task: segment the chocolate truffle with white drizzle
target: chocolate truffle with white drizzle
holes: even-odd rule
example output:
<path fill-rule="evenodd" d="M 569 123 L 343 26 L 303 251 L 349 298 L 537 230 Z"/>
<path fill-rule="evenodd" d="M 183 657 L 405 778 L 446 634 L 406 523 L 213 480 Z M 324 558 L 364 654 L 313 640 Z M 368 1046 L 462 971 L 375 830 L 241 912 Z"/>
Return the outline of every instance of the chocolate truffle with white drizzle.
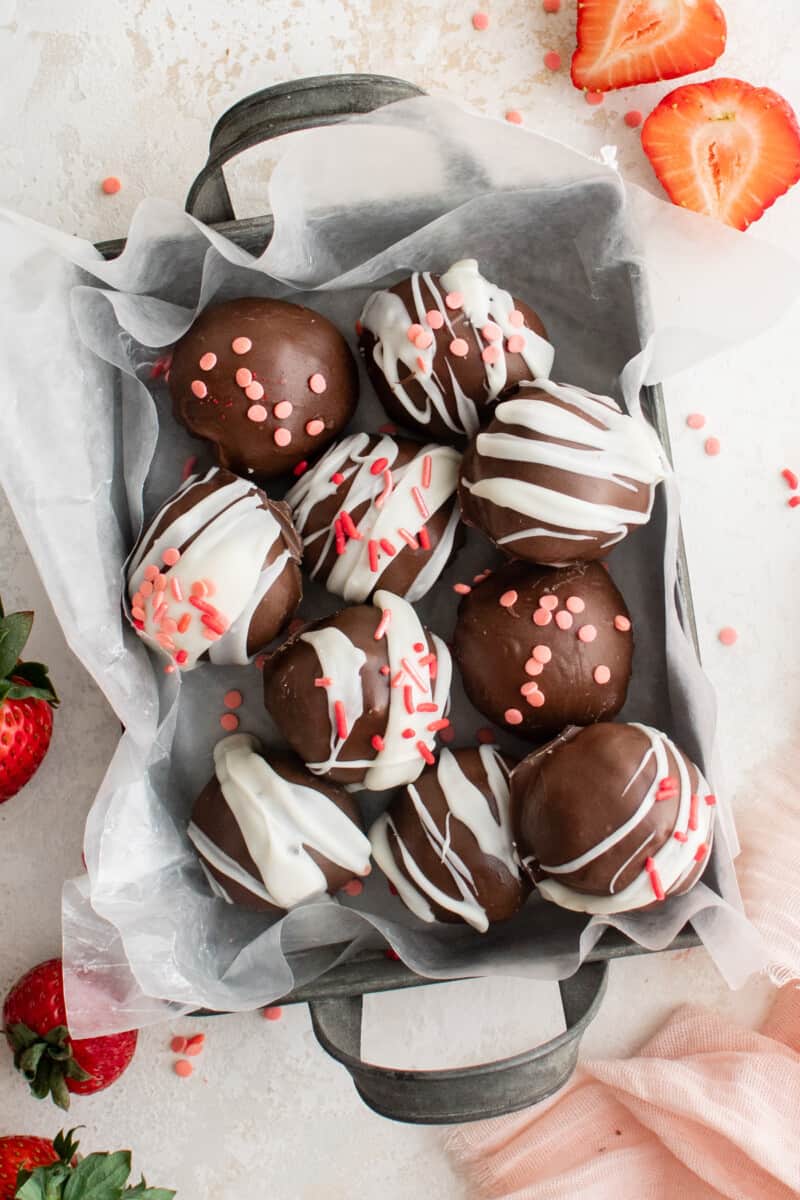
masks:
<path fill-rule="evenodd" d="M 478 749 L 442 750 L 436 765 L 426 768 L 415 783 L 409 785 L 374 824 L 369 833 L 374 858 L 409 909 L 423 921 L 465 922 L 484 933 L 492 922 L 510 918 L 521 906 L 529 892 L 514 848 L 509 783 L 512 763 L 501 755 L 495 746 L 483 745 Z"/>
<path fill-rule="evenodd" d="M 352 602 L 365 601 L 378 586 L 414 601 L 425 595 L 439 578 L 453 551 L 460 518 L 455 500 L 460 455 L 452 448 L 438 445 L 421 446 L 411 440 L 359 433 L 336 444 L 286 495 L 304 545 L 304 568 L 333 592 Z"/>
<path fill-rule="evenodd" d="M 218 742 L 214 750 L 215 774 L 196 801 L 188 831 L 213 890 L 226 901 L 257 910 L 286 910 L 326 892 L 335 893 L 355 878 L 370 873 L 370 845 L 361 828 L 360 816 L 355 802 L 344 789 L 312 777 L 294 757 L 286 753 L 263 752 L 255 738 L 238 733 Z"/>
<path fill-rule="evenodd" d="M 165 670 L 190 670 L 205 658 L 216 664 L 243 665 L 279 633 L 300 602 L 302 591 L 300 571 L 301 544 L 285 503 L 271 501 L 259 488 L 225 470 L 213 467 L 204 477 L 192 476 L 161 508 L 143 532 L 127 564 L 127 585 L 132 623 L 143 640 L 170 659 Z"/>
<path fill-rule="evenodd" d="M 359 343 L 370 378 L 384 407 L 398 423 L 439 441 L 455 442 L 475 434 L 489 417 L 494 403 L 524 380 L 549 377 L 554 355 L 541 320 L 532 308 L 480 274 L 476 259 L 465 259 L 454 264 L 441 276 L 419 271 L 388 289 L 371 294 L 361 314 Z"/>
<path fill-rule="evenodd" d="M 655 432 L 641 416 L 630 417 L 610 397 L 594 395 L 580 388 L 539 380 L 522 386 L 513 398 L 498 405 L 491 421 L 466 450 L 462 466 L 459 491 L 464 521 L 482 530 L 503 552 L 518 558 L 553 565 L 600 558 L 633 528 L 647 523 L 651 516 L 655 487 L 668 470 L 663 450 Z"/>
<path fill-rule="evenodd" d="M 313 774 L 379 791 L 412 782 L 433 759 L 436 734 L 450 723 L 446 717 L 452 670 L 449 651 L 439 637 L 424 628 L 412 606 L 402 598 L 382 590 L 375 593 L 372 605 L 352 606 L 302 629 L 264 662 L 265 706 L 283 735 Z"/>
<path fill-rule="evenodd" d="M 523 760 L 513 772 L 511 786 L 520 859 L 543 897 L 567 909 L 595 914 L 621 913 L 647 907 L 689 890 L 706 868 L 713 838 L 716 799 L 700 771 L 664 733 L 641 724 L 600 724 L 582 729 L 568 729 L 559 738 Z"/>

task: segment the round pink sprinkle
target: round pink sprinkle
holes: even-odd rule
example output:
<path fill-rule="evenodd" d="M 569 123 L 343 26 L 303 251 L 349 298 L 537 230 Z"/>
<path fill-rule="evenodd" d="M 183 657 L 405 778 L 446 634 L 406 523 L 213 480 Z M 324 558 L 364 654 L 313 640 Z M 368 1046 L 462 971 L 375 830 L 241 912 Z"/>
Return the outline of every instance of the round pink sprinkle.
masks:
<path fill-rule="evenodd" d="M 242 706 L 243 700 L 242 694 L 238 689 L 234 689 L 227 692 L 224 697 L 224 703 L 227 709 L 236 709 Z"/>
<path fill-rule="evenodd" d="M 526 698 L 528 704 L 535 708 L 542 707 L 545 703 L 545 696 L 539 689 L 527 695 Z"/>
<path fill-rule="evenodd" d="M 262 1009 L 262 1014 L 265 1019 L 271 1021 L 276 1021 L 282 1019 L 283 1011 L 280 1006 L 269 1006 Z"/>
<path fill-rule="evenodd" d="M 200 399 L 206 398 L 208 392 L 206 384 L 200 380 L 193 380 L 191 384 L 191 390 L 194 396 Z"/>
<path fill-rule="evenodd" d="M 253 379 L 252 371 L 245 367 L 239 367 L 235 374 L 235 380 L 238 386 L 245 388 L 250 385 Z"/>
<path fill-rule="evenodd" d="M 569 596 L 566 601 L 566 607 L 571 613 L 576 614 L 582 613 L 585 609 L 585 602 L 580 597 L 574 596 Z"/>
<path fill-rule="evenodd" d="M 554 71 L 559 70 L 562 64 L 562 59 L 560 54 L 555 51 L 548 51 L 544 56 L 544 64 L 549 70 Z"/>
<path fill-rule="evenodd" d="M 247 411 L 247 415 L 250 420 L 256 423 L 261 423 L 267 419 L 267 410 L 263 405 L 255 404 L 249 407 Z"/>
<path fill-rule="evenodd" d="M 288 429 L 281 427 L 275 430 L 273 434 L 273 439 L 276 445 L 280 447 L 286 447 L 292 442 L 292 434 Z"/>
<path fill-rule="evenodd" d="M 628 617 L 621 615 L 617 615 L 614 619 L 614 625 L 617 630 L 625 633 L 631 629 L 631 622 Z"/>
<path fill-rule="evenodd" d="M 449 309 L 454 310 L 462 307 L 464 302 L 463 294 L 459 292 L 451 292 L 446 294 L 445 299 L 445 304 Z"/>
<path fill-rule="evenodd" d="M 473 26 L 476 31 L 486 31 L 489 26 L 489 17 L 487 13 L 482 11 L 479 11 L 473 14 L 472 21 Z"/>
<path fill-rule="evenodd" d="M 533 658 L 529 658 L 525 664 L 525 668 L 526 673 L 532 676 L 537 676 L 543 672 L 543 663 L 540 662 Z"/>
<path fill-rule="evenodd" d="M 229 732 L 235 731 L 239 726 L 239 718 L 233 713 L 225 713 L 220 717 L 219 722 L 223 729 Z"/>
<path fill-rule="evenodd" d="M 532 657 L 538 662 L 542 664 L 546 664 L 550 662 L 552 658 L 552 651 L 547 645 L 536 645 L 532 650 Z"/>
<path fill-rule="evenodd" d="M 442 314 L 439 310 L 429 310 L 426 314 L 426 320 L 431 329 L 438 330 L 444 325 L 444 318 Z"/>
<path fill-rule="evenodd" d="M 721 444 L 719 439 L 715 437 L 709 437 L 704 444 L 705 453 L 710 456 L 717 456 L 720 452 L 721 448 Z"/>
<path fill-rule="evenodd" d="M 153 564 L 149 564 L 144 570 L 143 574 L 146 581 L 152 582 L 159 576 L 160 572 L 158 567 Z M 145 594 L 143 588 L 142 590 L 144 595 Z"/>
<path fill-rule="evenodd" d="M 533 613 L 532 622 L 540 627 L 546 626 L 551 622 L 552 618 L 551 612 L 544 608 L 539 608 Z"/>
<path fill-rule="evenodd" d="M 569 630 L 573 624 L 573 617 L 567 610 L 561 610 L 555 614 L 555 620 L 558 627 L 563 631 Z"/>
<path fill-rule="evenodd" d="M 489 321 L 481 329 L 481 336 L 487 341 L 497 341 L 502 339 L 502 331 L 496 323 Z"/>
<path fill-rule="evenodd" d="M 559 606 L 559 600 L 557 596 L 552 594 L 546 594 L 539 598 L 539 606 L 549 611 L 554 611 Z"/>
<path fill-rule="evenodd" d="M 285 400 L 277 403 L 273 406 L 273 415 L 278 419 L 282 420 L 288 418 L 291 414 L 293 410 L 293 406 L 290 401 Z"/>
<path fill-rule="evenodd" d="M 305 430 L 308 435 L 312 437 L 316 437 L 324 431 L 325 425 L 323 420 L 316 418 L 318 419 L 313 419 L 306 423 Z"/>
<path fill-rule="evenodd" d="M 363 884 L 360 880 L 354 879 L 346 883 L 342 889 L 347 895 L 355 897 L 361 894 L 365 888 Z"/>
<path fill-rule="evenodd" d="M 232 349 L 235 354 L 240 355 L 247 353 L 252 349 L 252 341 L 247 337 L 241 336 L 233 339 L 231 346 Z"/>
<path fill-rule="evenodd" d="M 501 351 L 497 345 L 489 345 L 483 349 L 481 357 L 484 362 L 490 365 L 497 363 L 501 357 Z"/>
<path fill-rule="evenodd" d="M 731 646 L 736 643 L 738 636 L 738 632 L 732 627 L 723 627 L 718 634 L 718 638 L 721 643 L 726 646 Z"/>
<path fill-rule="evenodd" d="M 514 309 L 509 313 L 509 323 L 513 326 L 518 328 L 524 326 L 524 315 L 520 310 Z"/>
<path fill-rule="evenodd" d="M 406 333 L 407 338 L 410 342 L 414 343 L 419 334 L 423 332 L 422 325 L 413 322 L 409 327 Z"/>
<path fill-rule="evenodd" d="M 462 583 L 457 583 L 453 585 L 453 591 L 461 595 L 465 595 L 470 593 L 472 589 L 469 585 Z"/>
<path fill-rule="evenodd" d="M 586 643 L 592 642 L 597 638 L 597 628 L 590 624 L 579 627 L 577 636 L 581 642 Z"/>
<path fill-rule="evenodd" d="M 588 89 L 585 93 L 585 99 L 588 105 L 596 106 L 602 104 L 604 99 L 604 93 L 600 91 L 589 91 Z"/>
<path fill-rule="evenodd" d="M 433 335 L 430 331 L 422 329 L 414 340 L 414 344 L 417 349 L 423 350 L 427 349 L 432 345 L 434 340 Z"/>
<path fill-rule="evenodd" d="M 140 586 L 139 590 L 142 597 L 149 597 L 153 592 L 153 583 L 146 579 Z"/>
<path fill-rule="evenodd" d="M 631 128 L 637 128 L 643 123 L 643 113 L 639 110 L 633 109 L 626 112 L 624 119 L 626 125 Z"/>
<path fill-rule="evenodd" d="M 312 374 L 308 381 L 308 385 L 311 391 L 316 394 L 321 394 L 325 392 L 327 388 L 327 382 L 323 374 L 317 372 Z"/>
<path fill-rule="evenodd" d="M 199 361 L 199 366 L 201 370 L 208 371 L 214 368 L 217 362 L 217 357 L 213 352 L 208 352 L 203 354 Z"/>
<path fill-rule="evenodd" d="M 556 13 L 560 10 L 561 0 L 543 0 L 543 7 L 545 12 L 551 14 Z"/>
<path fill-rule="evenodd" d="M 505 117 L 506 121 L 513 124 L 520 125 L 523 123 L 523 117 L 521 112 L 515 109 L 511 109 L 506 112 Z"/>
<path fill-rule="evenodd" d="M 598 685 L 604 685 L 608 683 L 611 677 L 611 672 L 608 666 L 604 665 L 598 665 L 593 672 L 593 678 Z"/>
<path fill-rule="evenodd" d="M 457 357 L 464 357 L 468 354 L 469 348 L 467 341 L 461 338 L 455 338 L 450 342 L 449 349 L 452 354 Z"/>
<path fill-rule="evenodd" d="M 181 556 L 180 552 L 177 548 L 171 547 L 162 552 L 162 561 L 168 566 L 174 566 L 179 560 Z"/>
<path fill-rule="evenodd" d="M 498 601 L 501 607 L 508 608 L 512 607 L 518 600 L 518 593 L 514 590 L 505 591 Z"/>
<path fill-rule="evenodd" d="M 520 353 L 525 349 L 525 340 L 520 334 L 514 334 L 507 340 L 507 348 L 509 352 L 513 354 Z"/>
<path fill-rule="evenodd" d="M 504 714 L 504 719 L 508 724 L 515 725 L 521 724 L 523 720 L 523 715 L 517 708 L 508 708 Z"/>
<path fill-rule="evenodd" d="M 245 394 L 247 398 L 254 401 L 258 401 L 262 399 L 264 395 L 264 387 L 259 381 L 254 381 L 245 388 Z"/>
<path fill-rule="evenodd" d="M 704 414 L 698 413 L 690 413 L 686 419 L 686 423 L 689 428 L 696 430 L 702 429 L 706 423 L 706 418 Z"/>
<path fill-rule="evenodd" d="M 525 683 L 520 687 L 520 692 L 523 696 L 527 696 L 538 690 L 539 685 L 534 681 L 532 680 Z"/>

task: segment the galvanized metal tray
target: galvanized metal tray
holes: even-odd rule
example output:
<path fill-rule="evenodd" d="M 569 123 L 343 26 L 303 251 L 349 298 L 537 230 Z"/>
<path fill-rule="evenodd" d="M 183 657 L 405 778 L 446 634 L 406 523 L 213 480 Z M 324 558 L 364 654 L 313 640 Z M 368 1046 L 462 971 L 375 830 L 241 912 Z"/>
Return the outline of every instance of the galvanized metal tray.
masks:
<path fill-rule="evenodd" d="M 423 1071 L 394 1070 L 365 1062 L 361 1055 L 362 1003 L 364 994 L 429 985 L 442 981 L 425 978 L 379 952 L 360 955 L 285 996 L 280 1004 L 308 1003 L 315 1035 L 323 1048 L 349 1071 L 359 1095 L 371 1109 L 391 1119 L 420 1124 L 451 1124 L 493 1117 L 538 1104 L 565 1084 L 575 1069 L 582 1034 L 597 1012 L 605 992 L 611 959 L 651 953 L 612 929 L 606 932 L 574 975 L 559 983 L 566 1028 L 558 1037 L 514 1057 L 464 1068 Z M 237 221 L 222 171 L 225 164 L 244 151 L 288 133 L 334 123 L 424 93 L 411 83 L 389 77 L 359 74 L 307 78 L 265 89 L 237 103 L 220 118 L 211 134 L 208 159 L 189 190 L 185 210 L 251 253 L 259 255 L 270 241 L 274 227 L 271 215 Z M 670 453 L 668 428 L 661 387 L 647 387 L 642 396 L 643 409 Z M 698 648 L 685 551 L 680 544 L 678 570 L 679 601 L 683 623 Z M 674 951 L 699 944 L 697 935 L 687 926 L 669 947 Z M 125 239 L 98 243 L 98 250 L 109 259 L 121 254 Z"/>

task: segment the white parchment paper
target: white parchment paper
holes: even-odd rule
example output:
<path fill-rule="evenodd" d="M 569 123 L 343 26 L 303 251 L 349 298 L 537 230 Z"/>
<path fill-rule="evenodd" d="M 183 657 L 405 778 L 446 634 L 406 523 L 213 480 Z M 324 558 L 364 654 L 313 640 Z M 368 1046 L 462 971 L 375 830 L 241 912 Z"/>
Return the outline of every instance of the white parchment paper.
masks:
<path fill-rule="evenodd" d="M 258 670 L 204 666 L 185 676 L 167 676 L 123 621 L 120 604 L 122 566 L 143 521 L 177 486 L 188 454 L 209 466 L 209 452 L 175 424 L 165 387 L 149 380 L 152 364 L 208 303 L 239 295 L 295 296 L 333 319 L 354 345 L 353 324 L 371 287 L 415 269 L 442 270 L 459 257 L 478 257 L 483 272 L 538 308 L 557 349 L 554 378 L 617 395 L 637 414 L 640 389 L 768 326 L 796 294 L 796 265 L 769 247 L 624 186 L 615 170 L 538 136 L 425 97 L 290 140 L 273 177 L 268 205 L 275 216 L 275 238 L 258 261 L 172 206 L 149 200 L 136 212 L 125 253 L 107 264 L 89 244 L 1 213 L 0 452 L 3 482 L 71 646 L 104 691 L 125 730 L 88 818 L 85 837 L 86 877 L 65 884 L 63 910 L 67 997 L 71 1029 L 77 1037 L 141 1025 L 195 1007 L 241 1011 L 268 1003 L 362 948 L 390 943 L 413 969 L 433 978 L 496 973 L 556 979 L 572 973 L 609 924 L 649 949 L 664 948 L 689 919 L 733 986 L 766 963 L 765 950 L 741 911 L 732 863 L 737 843 L 713 751 L 715 715 L 712 693 L 681 623 L 675 592 L 679 501 L 673 479 L 660 488 L 652 522 L 613 551 L 610 567 L 633 613 L 636 638 L 634 677 L 623 717 L 662 726 L 705 769 L 721 798 L 713 860 L 702 884 L 650 913 L 590 920 L 533 898 L 516 918 L 482 936 L 465 927 L 421 924 L 392 897 L 377 869 L 360 897 L 306 903 L 277 922 L 227 905 L 211 896 L 184 832 L 194 798 L 210 776 L 223 695 L 234 686 L 246 696 L 241 725 L 268 744 L 279 741 L 261 703 Z M 448 638 L 457 608 L 452 584 L 499 560 L 486 541 L 473 533 L 436 591 L 419 606 L 425 621 Z M 456 683 L 453 718 L 459 744 L 469 744 L 485 720 L 471 709 Z M 373 428 L 387 419 L 362 376 L 362 401 L 351 429 Z M 301 614 L 310 620 L 341 605 L 308 580 Z M 371 820 L 389 797 L 363 793 L 364 817 Z M 530 747 L 503 734 L 501 744 L 520 757 Z"/>

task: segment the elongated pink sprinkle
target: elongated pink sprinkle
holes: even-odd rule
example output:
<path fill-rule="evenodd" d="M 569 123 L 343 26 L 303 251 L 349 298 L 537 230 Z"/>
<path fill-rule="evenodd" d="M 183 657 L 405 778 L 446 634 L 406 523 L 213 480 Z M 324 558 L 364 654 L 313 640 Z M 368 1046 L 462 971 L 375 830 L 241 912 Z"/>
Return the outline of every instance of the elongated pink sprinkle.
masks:
<path fill-rule="evenodd" d="M 403 697 L 405 709 L 408 714 L 414 714 L 415 710 L 415 706 L 413 696 L 413 688 L 409 685 L 405 685 L 403 688 Z"/>
<path fill-rule="evenodd" d="M 446 718 L 442 718 L 432 722 L 426 726 L 426 730 L 430 732 L 438 732 L 446 728 L 450 725 L 450 721 Z"/>
<path fill-rule="evenodd" d="M 371 739 L 371 746 L 379 753 L 383 751 L 385 746 L 384 739 L 375 733 Z"/>
<path fill-rule="evenodd" d="M 664 901 L 665 895 L 655 863 L 652 857 L 648 857 L 646 861 L 645 868 L 648 874 L 653 891 L 655 896 L 658 901 Z"/>
<path fill-rule="evenodd" d="M 368 542 L 368 556 L 370 569 L 372 573 L 377 573 L 378 569 L 378 545 L 376 541 L 371 538 Z"/>
<path fill-rule="evenodd" d="M 428 765 L 432 765 L 436 762 L 434 756 L 423 741 L 419 740 L 416 744 L 416 747 L 421 756 Z"/>
<path fill-rule="evenodd" d="M 401 666 L 419 689 L 425 693 L 429 690 L 426 683 L 410 663 L 406 657 L 401 659 Z"/>
<path fill-rule="evenodd" d="M 170 580 L 170 589 L 175 600 L 179 602 L 183 602 L 183 594 L 179 578 L 177 576 L 173 576 Z"/>
<path fill-rule="evenodd" d="M 430 539 L 429 534 L 425 526 L 422 526 L 418 533 L 418 537 L 421 548 L 426 551 L 430 549 Z"/>
<path fill-rule="evenodd" d="M 396 553 L 396 547 L 386 538 L 380 538 L 379 544 L 382 550 L 390 557 L 394 556 Z"/>
<path fill-rule="evenodd" d="M 345 509 L 340 514 L 340 518 L 344 532 L 351 538 L 358 541 L 363 540 L 363 533 L 357 528 L 350 515 Z"/>
<path fill-rule="evenodd" d="M 183 633 L 187 630 L 191 622 L 191 617 L 189 613 L 184 613 L 178 621 L 178 632 Z"/>
<path fill-rule="evenodd" d="M 698 814 L 699 804 L 699 795 L 693 794 L 690 799 L 690 813 L 688 826 L 691 831 L 696 831 L 699 826 Z"/>
<path fill-rule="evenodd" d="M 382 612 L 381 618 L 373 636 L 376 641 L 380 640 L 385 634 L 391 623 L 392 617 L 392 613 L 390 609 L 383 609 Z"/>
<path fill-rule="evenodd" d="M 428 519 L 430 514 L 419 487 L 414 486 L 411 491 L 412 497 L 424 521 Z"/>
<path fill-rule="evenodd" d="M 401 538 L 412 550 L 419 550 L 419 543 L 415 537 L 407 530 L 401 527 L 402 528 L 398 528 L 398 534 Z"/>
<path fill-rule="evenodd" d="M 332 686 L 333 682 L 332 678 L 328 676 L 323 676 L 314 679 L 314 686 L 327 688 Z"/>
<path fill-rule="evenodd" d="M 345 740 L 348 736 L 348 730 L 344 703 L 340 700 L 336 700 L 334 704 L 334 709 L 337 732 L 338 736 L 341 740 Z"/>
<path fill-rule="evenodd" d="M 461 595 L 466 595 L 472 592 L 472 588 L 468 585 L 460 582 L 453 585 L 453 591 Z"/>
<path fill-rule="evenodd" d="M 393 478 L 391 470 L 387 469 L 383 471 L 383 488 L 381 492 L 378 496 L 375 501 L 377 507 L 381 508 L 393 490 Z"/>
<path fill-rule="evenodd" d="M 427 453 L 423 458 L 422 469 L 422 476 L 421 481 L 423 489 L 427 489 L 430 487 L 432 472 L 432 457 Z"/>

